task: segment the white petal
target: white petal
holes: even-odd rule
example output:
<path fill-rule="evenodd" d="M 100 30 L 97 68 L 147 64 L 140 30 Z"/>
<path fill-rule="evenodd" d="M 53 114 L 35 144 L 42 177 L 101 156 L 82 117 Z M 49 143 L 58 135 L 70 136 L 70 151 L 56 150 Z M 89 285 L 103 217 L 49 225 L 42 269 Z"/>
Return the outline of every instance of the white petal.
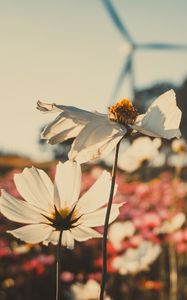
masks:
<path fill-rule="evenodd" d="M 95 227 L 104 225 L 107 207 L 100 209 L 92 213 L 86 214 L 81 217 L 80 220 L 84 225 L 84 226 L 91 227 Z M 109 224 L 115 220 L 119 214 L 119 207 L 122 205 L 117 204 L 113 204 L 111 208 L 110 216 L 109 220 Z"/>
<path fill-rule="evenodd" d="M 118 166 L 123 170 L 127 171 L 128 172 L 132 172 L 142 166 L 142 162 L 146 160 L 150 161 L 159 155 L 158 148 L 160 145 L 160 139 L 156 139 L 152 140 L 148 137 L 140 137 L 133 141 L 133 143 L 129 147 L 127 150 L 120 154 L 118 162 Z"/>
<path fill-rule="evenodd" d="M 135 159 L 137 158 L 131 155 L 126 156 L 125 153 L 124 154 L 118 161 L 118 166 L 121 170 L 131 173 L 129 172 L 133 172 L 139 168 L 141 163 L 141 159 L 140 161 L 139 158 Z"/>
<path fill-rule="evenodd" d="M 158 149 L 160 148 L 162 144 L 162 140 L 159 138 L 154 138 L 156 139 L 152 139 L 154 140 L 152 141 L 155 148 Z"/>
<path fill-rule="evenodd" d="M 0 198 L 0 209 L 1 213 L 9 219 L 15 222 L 23 223 L 28 224 L 43 222 L 48 222 L 48 220 L 43 216 L 27 202 L 23 200 L 18 200 L 6 192 L 7 191 L 2 190 L 2 194 Z"/>
<path fill-rule="evenodd" d="M 162 137 L 168 139 L 175 137 L 179 138 L 181 135 L 179 128 L 180 123 L 181 119 L 181 113 L 180 109 L 176 105 L 176 100 L 175 93 L 172 89 L 159 97 L 153 102 L 146 113 L 143 117 L 136 120 L 135 124 L 131 126 L 134 129 L 143 133 L 143 134 L 155 137 Z"/>
<path fill-rule="evenodd" d="M 155 156 L 151 162 L 151 165 L 155 167 L 160 167 L 164 165 L 166 161 L 166 154 L 162 152 L 160 152 L 156 157 Z"/>
<path fill-rule="evenodd" d="M 10 233 L 17 238 L 21 239 L 21 240 L 32 244 L 39 243 L 43 241 L 48 238 L 52 231 L 53 231 L 53 227 L 49 225 L 45 224 L 34 224 L 30 225 L 27 225 L 14 230 L 8 231 L 6 232 Z"/>
<path fill-rule="evenodd" d="M 160 228 L 156 229 L 155 230 L 156 233 L 171 233 L 181 228 L 184 223 L 186 219 L 186 217 L 184 213 L 179 213 L 175 215 L 171 220 L 167 220 L 163 222 L 162 226 Z"/>
<path fill-rule="evenodd" d="M 108 236 L 113 245 L 116 249 L 120 250 L 122 246 L 121 242 L 126 238 L 128 238 L 134 235 L 136 229 L 134 225 L 131 221 L 126 221 L 124 222 L 115 222 L 111 225 L 109 229 L 109 233 Z"/>
<path fill-rule="evenodd" d="M 76 208 L 80 211 L 80 215 L 82 213 L 89 213 L 96 210 L 108 202 L 109 197 L 110 193 L 111 183 L 111 177 L 110 173 L 104 171 L 101 175 L 88 191 L 80 198 L 78 202 Z M 115 187 L 114 196 L 117 189 L 117 185 L 115 185 Z"/>
<path fill-rule="evenodd" d="M 130 126 L 137 131 L 138 131 L 146 135 L 153 137 L 163 137 L 164 131 L 164 126 L 165 118 L 161 111 L 160 111 L 158 107 L 153 107 L 150 111 L 150 112 L 144 115 L 144 117 L 140 123 L 137 122 L 136 121 L 134 125 Z"/>
<path fill-rule="evenodd" d="M 46 174 L 43 170 L 39 169 L 36 169 L 38 172 L 48 192 L 49 196 L 50 196 L 48 200 L 49 200 L 50 203 L 53 207 L 54 203 L 53 200 L 54 186 L 50 178 L 47 173 Z M 45 192 L 46 194 L 46 191 Z"/>
<path fill-rule="evenodd" d="M 75 152 L 78 154 L 75 154 L 74 149 L 74 145 L 76 141 L 74 141 L 72 145 L 71 150 L 69 153 L 69 159 L 74 159 L 79 163 L 81 164 L 92 160 L 98 159 L 102 159 L 102 158 L 107 156 L 114 148 L 122 137 L 121 135 L 117 134 L 112 137 L 112 138 L 104 140 L 102 142 L 94 144 L 95 145 L 90 146 L 87 148 L 80 150 L 80 152 Z"/>
<path fill-rule="evenodd" d="M 68 248 L 69 249 L 74 249 L 74 239 L 72 233 L 70 231 L 66 230 L 67 231 L 63 231 L 62 236 L 62 245 Z"/>
<path fill-rule="evenodd" d="M 87 124 L 77 137 L 73 143 L 71 149 L 69 153 L 69 159 L 78 161 L 79 163 L 83 163 L 87 161 L 97 159 L 103 155 L 107 155 L 115 146 L 120 139 L 124 136 L 127 131 L 125 127 L 110 121 L 106 116 L 97 120 L 95 120 Z"/>
<path fill-rule="evenodd" d="M 142 122 L 143 118 L 144 120 L 145 114 L 141 114 L 139 115 L 138 115 L 136 119 L 136 123 L 138 123 Z"/>
<path fill-rule="evenodd" d="M 60 231 L 55 230 L 53 231 L 52 231 L 48 238 L 43 241 L 44 246 L 45 245 L 49 245 L 47 244 L 51 243 L 55 245 L 57 245 L 59 241 L 59 239 Z"/>
<path fill-rule="evenodd" d="M 71 120 L 73 119 L 65 118 L 61 113 L 54 121 L 47 126 L 45 128 L 42 133 L 41 137 L 44 139 L 48 139 L 50 144 L 55 144 L 55 141 L 62 142 L 70 138 L 74 137 L 81 131 L 84 126 L 83 124 L 76 124 Z"/>
<path fill-rule="evenodd" d="M 107 114 L 102 114 L 95 112 L 90 112 L 73 107 L 60 105 L 50 104 L 43 103 L 39 101 L 38 104 L 38 109 L 45 112 L 50 111 L 61 111 L 61 114 L 50 124 L 45 128 L 42 134 L 42 138 L 47 139 L 49 143 L 54 144 L 62 142 L 70 138 L 78 136 L 78 137 L 73 144 L 71 150 L 69 154 L 69 159 L 76 160 L 81 163 L 89 160 L 98 158 L 103 152 L 103 155 L 107 155 L 114 147 L 120 139 L 120 137 L 123 137 L 127 131 L 125 126 L 116 123 L 109 120 Z"/>
<path fill-rule="evenodd" d="M 70 231 L 63 231 L 62 235 L 62 239 L 61 244 L 69 249 L 73 249 L 74 247 L 74 239 Z M 48 245 L 49 243 L 50 242 L 56 245 L 57 245 L 59 241 L 60 231 L 55 230 L 55 231 L 52 232 L 48 239 L 43 242 L 43 244 Z"/>
<path fill-rule="evenodd" d="M 170 155 L 167 162 L 168 162 L 168 165 L 176 167 L 182 168 L 186 166 L 187 166 L 187 153 L 178 153 L 180 154 L 176 154 Z"/>
<path fill-rule="evenodd" d="M 78 197 L 80 193 L 81 181 L 81 169 L 79 164 L 75 162 L 69 161 L 67 161 L 64 163 L 59 162 L 57 166 L 55 180 L 55 204 L 56 204 L 58 208 L 63 208 L 67 206 L 69 207 L 70 206 L 77 201 Z"/>
<path fill-rule="evenodd" d="M 15 184 L 18 191 L 25 200 L 32 205 L 44 211 L 45 212 L 50 212 L 53 207 L 53 194 L 51 194 L 52 190 L 52 185 L 48 183 L 50 182 L 50 181 L 49 177 L 47 180 L 47 173 L 45 176 L 43 171 L 33 167 L 31 168 L 25 168 L 21 174 L 16 174 L 14 177 Z"/>
<path fill-rule="evenodd" d="M 74 298 L 72 299 L 80 300 L 97 299 L 99 294 L 100 288 L 99 283 L 92 279 L 90 279 L 84 284 L 78 282 L 72 285 L 71 286 L 71 291 L 73 292 Z M 104 300 L 110 300 L 112 299 L 106 296 L 104 296 Z"/>
<path fill-rule="evenodd" d="M 81 225 L 71 229 L 72 236 L 73 236 L 75 240 L 80 241 L 85 241 L 91 238 L 98 238 L 103 236 L 98 232 L 94 230 L 91 228 Z"/>
<path fill-rule="evenodd" d="M 37 103 L 37 107 L 36 108 L 42 112 L 56 112 L 61 111 L 56 105 L 55 103 L 51 104 L 47 103 L 45 103 L 39 100 Z"/>
<path fill-rule="evenodd" d="M 98 118 L 102 116 L 102 114 L 91 112 L 71 106 L 59 105 L 53 104 L 44 104 L 46 106 L 49 112 L 52 105 L 52 110 L 59 111 L 61 111 L 61 118 L 71 119 L 75 124 L 85 124 L 89 122 L 94 119 Z M 41 102 L 40 103 L 41 105 Z"/>
<path fill-rule="evenodd" d="M 47 139 L 48 139 L 49 144 L 53 145 L 59 143 L 60 143 L 67 140 L 75 137 L 79 134 L 83 127 L 84 126 L 79 125 L 75 125 L 67 129 L 62 131 L 62 128 L 59 133 L 54 132 L 50 131 L 49 134 L 45 135 L 45 133 L 42 134 L 42 138 Z M 67 121 L 66 124 L 63 124 L 64 129 L 66 126 L 67 128 Z M 49 137 L 50 136 L 52 137 Z"/>
<path fill-rule="evenodd" d="M 53 111 L 55 112 L 60 111 L 61 113 L 53 122 L 46 127 L 42 133 L 42 138 L 47 139 L 48 139 L 49 143 L 52 144 L 59 143 L 68 139 L 74 137 L 81 131 L 85 124 L 86 124 L 92 120 L 92 119 L 96 119 L 100 117 L 101 115 L 97 113 L 94 113 L 73 107 L 61 105 L 51 104 L 41 103 L 43 102 L 38 101 L 38 104 L 37 109 L 44 112 L 49 112 Z"/>

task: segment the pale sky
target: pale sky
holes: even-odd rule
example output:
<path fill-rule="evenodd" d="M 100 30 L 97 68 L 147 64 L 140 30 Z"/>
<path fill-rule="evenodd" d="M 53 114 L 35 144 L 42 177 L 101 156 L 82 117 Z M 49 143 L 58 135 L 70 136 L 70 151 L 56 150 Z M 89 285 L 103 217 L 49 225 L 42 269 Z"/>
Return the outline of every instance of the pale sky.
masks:
<path fill-rule="evenodd" d="M 125 57 L 121 50 L 124 44 L 124 40 L 113 24 L 103 5 L 100 0 L 8 0 L 0 2 L 0 37 L 1 41 L 0 64 L 0 149 L 21 152 L 35 159 L 47 159 L 48 153 L 41 153 L 36 143 L 40 127 L 54 118 L 54 114 L 44 115 L 35 110 L 37 100 L 81 107 L 90 110 L 106 111 L 107 105 L 121 67 L 124 61 Z M 162 1 L 140 0 L 112 0 L 132 36 L 138 42 L 166 42 L 187 44 L 187 20 L 186 16 L 187 6 L 187 0 L 168 0 Z M 138 52 L 135 58 L 136 76 L 136 82 L 139 87 L 158 81 L 169 80 L 177 84 L 182 82 L 187 74 L 187 52 L 149 51 L 151 52 Z M 129 96 L 128 88 L 125 84 L 118 94 L 119 98 Z"/>

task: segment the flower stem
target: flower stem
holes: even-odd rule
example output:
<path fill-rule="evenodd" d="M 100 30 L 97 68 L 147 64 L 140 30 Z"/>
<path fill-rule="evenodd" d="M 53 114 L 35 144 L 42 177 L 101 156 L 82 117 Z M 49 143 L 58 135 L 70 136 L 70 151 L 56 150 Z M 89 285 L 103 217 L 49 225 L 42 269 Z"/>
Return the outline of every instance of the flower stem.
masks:
<path fill-rule="evenodd" d="M 100 295 L 100 300 L 103 300 L 105 287 L 106 280 L 107 274 L 107 237 L 109 220 L 111 209 L 114 191 L 115 185 L 116 173 L 118 157 L 119 152 L 119 148 L 121 140 L 120 140 L 116 146 L 115 153 L 115 157 L 112 170 L 112 176 L 110 192 L 108 204 L 105 219 L 104 230 L 103 234 L 102 251 L 102 262 L 103 260 L 102 267 L 102 277 Z"/>
<path fill-rule="evenodd" d="M 176 254 L 175 250 L 174 245 L 170 244 L 169 247 L 169 254 L 170 272 L 170 300 L 177 300 L 178 285 L 177 262 Z"/>
<path fill-rule="evenodd" d="M 159 291 L 159 300 L 163 300 L 167 299 L 167 295 L 166 282 L 167 278 L 166 277 L 166 269 L 162 266 L 165 266 L 166 262 L 166 249 L 167 248 L 163 247 L 163 250 L 159 258 L 159 277 L 161 284 L 161 289 Z"/>
<path fill-rule="evenodd" d="M 57 248 L 57 252 L 56 267 L 56 300 L 60 300 L 60 281 L 61 265 L 61 243 L 63 230 L 60 231 L 60 232 L 58 244 Z"/>

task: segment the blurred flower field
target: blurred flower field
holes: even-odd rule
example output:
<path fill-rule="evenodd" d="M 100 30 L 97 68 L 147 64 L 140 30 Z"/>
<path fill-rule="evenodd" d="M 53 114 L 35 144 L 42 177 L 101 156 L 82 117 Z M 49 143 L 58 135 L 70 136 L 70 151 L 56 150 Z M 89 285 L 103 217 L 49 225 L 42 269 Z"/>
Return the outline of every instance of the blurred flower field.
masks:
<path fill-rule="evenodd" d="M 108 243 L 108 267 L 107 294 L 105 299 L 121 300 L 125 299 L 134 300 L 139 299 L 150 300 L 178 300 L 187 299 L 187 289 L 185 285 L 187 270 L 187 239 L 186 206 L 187 188 L 186 177 L 186 143 L 182 141 L 163 146 L 156 142 L 156 155 L 148 155 L 147 151 L 142 156 L 138 153 L 139 164 L 133 159 L 135 168 L 126 171 L 118 168 L 117 176 L 118 192 L 114 199 L 115 203 L 126 202 L 120 210 L 120 215 L 117 220 L 110 225 Z M 44 246 L 39 244 L 35 245 L 26 244 L 12 237 L 5 231 L 18 227 L 9 221 L 0 214 L 0 300 L 43 299 L 50 300 L 55 298 L 55 261 L 56 249 L 54 245 Z M 61 276 L 63 291 L 63 299 L 92 300 L 97 299 L 101 277 L 101 268 L 102 264 L 101 253 L 101 239 L 92 239 L 82 243 L 76 242 L 74 251 L 63 248 L 62 272 Z M 100 161 L 96 164 L 84 164 L 83 171 L 82 192 L 87 191 L 104 169 L 110 170 L 110 158 L 106 161 Z M 0 187 L 16 197 L 20 197 L 17 192 L 13 181 L 14 174 L 23 171 L 18 168 L 1 172 Z M 50 167 L 46 170 L 51 178 L 54 178 L 56 162 L 52 162 Z M 123 151 L 118 161 L 122 161 L 126 150 L 122 147 Z M 162 157 L 159 164 L 152 163 L 160 156 Z M 153 154 L 153 145 L 151 145 L 151 153 Z M 102 228 L 97 229 L 102 232 Z"/>

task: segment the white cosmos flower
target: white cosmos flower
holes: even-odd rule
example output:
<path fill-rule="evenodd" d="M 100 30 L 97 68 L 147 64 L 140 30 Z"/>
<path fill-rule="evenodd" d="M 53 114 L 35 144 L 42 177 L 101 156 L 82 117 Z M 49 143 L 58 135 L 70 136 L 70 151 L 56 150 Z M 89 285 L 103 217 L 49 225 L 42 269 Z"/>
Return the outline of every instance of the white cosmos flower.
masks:
<path fill-rule="evenodd" d="M 183 152 L 179 153 L 171 154 L 168 159 L 168 165 L 173 166 L 171 167 L 175 167 L 182 168 L 187 166 L 187 154 L 186 152 Z"/>
<path fill-rule="evenodd" d="M 183 168 L 187 166 L 187 145 L 185 140 L 183 139 L 174 139 L 171 144 L 171 148 L 174 153 L 171 153 L 168 158 L 168 165 L 170 165 L 172 167 L 179 168 Z"/>
<path fill-rule="evenodd" d="M 100 288 L 100 286 L 96 280 L 90 279 L 85 284 L 77 283 L 73 284 L 71 287 L 71 289 L 76 300 L 97 300 L 99 296 Z M 110 300 L 112 299 L 108 296 L 106 296 L 105 295 L 104 300 Z"/>
<path fill-rule="evenodd" d="M 133 143 L 127 148 L 128 149 L 119 155 L 118 163 L 118 167 L 123 170 L 127 172 L 132 172 L 136 170 L 142 166 L 145 161 L 151 163 L 159 154 L 158 148 L 161 146 L 161 140 L 158 138 L 152 140 L 148 137 L 140 137 L 133 141 Z"/>
<path fill-rule="evenodd" d="M 139 115 L 129 100 L 125 99 L 108 108 L 108 115 L 95 112 L 89 112 L 75 107 L 52 104 L 48 104 L 38 101 L 36 108 L 43 112 L 60 112 L 59 116 L 50 124 L 45 128 L 42 134 L 42 138 L 47 140 L 51 144 L 60 143 L 71 138 L 75 138 L 69 154 L 69 159 L 78 161 L 80 163 L 106 156 L 107 154 L 111 152 L 120 139 L 126 135 L 128 127 L 149 136 L 170 139 L 175 137 L 179 138 L 181 134 L 180 133 L 179 126 L 181 118 L 181 110 L 177 107 L 175 94 L 174 90 L 170 90 L 163 94 L 152 103 L 145 114 Z"/>
<path fill-rule="evenodd" d="M 42 242 L 47 245 L 50 242 L 54 244 L 58 244 L 60 231 L 63 231 L 62 236 L 62 244 L 70 249 L 74 248 L 74 240 L 83 241 L 93 238 L 101 237 L 101 234 L 90 227 L 103 226 L 106 212 L 106 207 L 102 207 L 107 203 L 109 197 L 111 177 L 109 173 L 104 170 L 102 174 L 88 191 L 84 195 L 79 198 L 81 183 L 81 169 L 79 163 L 68 161 L 64 163 L 59 162 L 57 166 L 54 185 L 51 181 L 47 174 L 42 170 L 34 168 L 25 168 L 21 174 L 16 174 L 14 178 L 17 190 L 25 200 L 20 200 L 15 198 L 3 190 L 0 199 L 0 211 L 9 219 L 16 222 L 27 224 L 15 230 L 7 231 L 17 238 L 32 244 Z M 120 204 L 113 204 L 111 212 L 110 223 L 118 216 Z"/>
<path fill-rule="evenodd" d="M 187 165 L 187 144 L 185 140 L 181 138 L 182 139 L 174 139 L 171 144 L 171 148 L 174 153 L 170 154 L 170 155 L 168 158 L 168 164 L 173 167 L 180 168 L 186 167 Z"/>
<path fill-rule="evenodd" d="M 160 246 L 149 241 L 144 241 L 138 248 L 134 249 L 130 248 L 122 255 L 115 258 L 112 263 L 114 268 L 117 269 L 120 274 L 125 275 L 129 273 L 131 274 L 135 274 L 139 272 L 148 270 L 150 265 L 151 264 L 155 261 L 161 252 L 161 248 Z"/>
<path fill-rule="evenodd" d="M 156 234 L 169 234 L 175 231 L 180 229 L 184 223 L 186 219 L 186 217 L 184 213 L 180 212 L 181 213 L 177 213 L 171 220 L 167 220 L 163 222 L 162 226 L 160 228 L 156 228 L 155 231 Z"/>
<path fill-rule="evenodd" d="M 115 153 L 114 149 L 113 148 L 112 152 L 109 153 L 109 155 L 105 156 L 101 161 L 105 163 L 107 165 L 105 166 L 111 167 L 113 165 Z M 127 150 L 130 145 L 130 141 L 129 143 L 128 139 L 124 139 L 124 141 L 123 139 L 120 145 L 119 154 L 118 158 L 119 157 L 123 154 L 123 152 Z"/>
<path fill-rule="evenodd" d="M 171 149 L 172 147 L 173 152 L 178 153 L 182 153 L 187 152 L 187 145 L 186 141 L 182 138 L 178 139 L 174 139 L 171 144 Z"/>
<path fill-rule="evenodd" d="M 108 235 L 110 240 L 115 248 L 119 250 L 122 248 L 121 242 L 126 238 L 132 237 L 136 230 L 134 224 L 130 221 L 126 221 L 124 222 L 115 222 L 111 225 L 109 229 L 109 233 Z"/>
<path fill-rule="evenodd" d="M 151 164 L 152 167 L 161 167 L 165 164 L 166 160 L 166 154 L 163 152 L 159 152 L 159 154 L 152 159 Z"/>

